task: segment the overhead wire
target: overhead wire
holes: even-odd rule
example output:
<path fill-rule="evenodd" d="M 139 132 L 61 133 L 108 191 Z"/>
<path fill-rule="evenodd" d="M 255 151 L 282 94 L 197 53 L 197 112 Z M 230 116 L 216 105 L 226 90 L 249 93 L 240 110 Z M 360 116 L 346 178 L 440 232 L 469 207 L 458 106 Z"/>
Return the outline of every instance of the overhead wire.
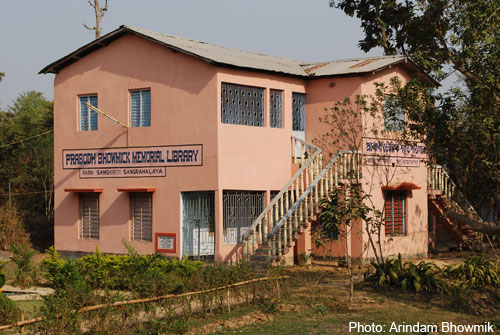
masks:
<path fill-rule="evenodd" d="M 13 145 L 27 141 L 31 139 L 45 135 L 50 133 L 54 131 L 53 129 L 46 131 L 42 133 L 30 137 L 24 138 L 24 139 L 9 143 L 1 145 L 0 144 L 0 148 L 6 147 L 12 145 Z"/>

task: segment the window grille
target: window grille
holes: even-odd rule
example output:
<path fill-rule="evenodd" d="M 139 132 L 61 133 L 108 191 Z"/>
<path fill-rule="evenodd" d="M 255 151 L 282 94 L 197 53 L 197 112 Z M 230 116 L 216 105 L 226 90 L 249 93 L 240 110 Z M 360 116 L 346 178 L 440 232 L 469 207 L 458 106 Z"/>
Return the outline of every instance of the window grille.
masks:
<path fill-rule="evenodd" d="M 394 235 L 406 235 L 406 205 L 407 191 L 385 191 L 385 232 L 387 236 Z"/>
<path fill-rule="evenodd" d="M 235 124 L 262 127 L 264 126 L 264 89 L 262 88 L 239 85 L 236 84 L 222 83 L 221 92 L 221 107 L 222 113 L 221 117 L 222 123 L 231 124 Z"/>
<path fill-rule="evenodd" d="M 264 208 L 264 192 L 248 191 L 223 191 L 223 218 L 224 240 L 224 244 L 232 244 L 241 243 L 241 237 L 246 232 L 253 222 L 260 214 Z"/>
<path fill-rule="evenodd" d="M 274 128 L 281 128 L 282 126 L 282 91 L 276 90 L 270 90 L 270 126 Z"/>
<path fill-rule="evenodd" d="M 80 203 L 80 239 L 99 239 L 99 193 L 79 193 Z"/>
<path fill-rule="evenodd" d="M 386 95 L 384 98 L 384 126 L 385 130 L 391 131 L 395 131 L 404 132 L 406 123 L 405 118 L 405 111 L 401 107 L 397 105 L 397 101 L 396 96 L 392 95 Z"/>
<path fill-rule="evenodd" d="M 91 95 L 87 96 L 83 96 L 79 97 L 80 103 L 80 131 L 98 130 L 98 122 L 97 113 L 93 110 L 87 107 L 84 103 L 88 103 L 93 106 L 97 108 L 98 106 L 98 102 L 97 95 Z"/>
<path fill-rule="evenodd" d="M 131 201 L 131 207 L 132 211 L 131 216 L 131 240 L 145 241 L 150 242 L 152 241 L 152 193 L 148 192 L 138 192 L 134 193 L 130 193 Z"/>
<path fill-rule="evenodd" d="M 149 127 L 151 124 L 151 103 L 150 90 L 139 90 L 135 91 L 130 91 L 130 105 L 131 123 L 131 127 Z"/>
<path fill-rule="evenodd" d="M 211 256 L 215 254 L 215 220 L 214 195 L 214 191 L 206 191 L 202 192 L 182 192 L 183 223 L 183 255 L 194 256 Z"/>
<path fill-rule="evenodd" d="M 293 131 L 304 131 L 305 129 L 305 95 L 306 94 L 293 92 L 292 95 L 293 120 Z"/>

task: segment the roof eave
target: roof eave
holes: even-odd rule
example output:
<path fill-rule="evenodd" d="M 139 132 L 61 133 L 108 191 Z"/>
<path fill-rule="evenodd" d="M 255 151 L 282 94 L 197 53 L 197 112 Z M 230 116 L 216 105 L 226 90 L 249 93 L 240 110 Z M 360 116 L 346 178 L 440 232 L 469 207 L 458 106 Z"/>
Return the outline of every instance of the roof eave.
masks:
<path fill-rule="evenodd" d="M 89 54 L 96 50 L 106 46 L 115 40 L 124 35 L 129 31 L 126 27 L 122 26 L 117 29 L 105 35 L 100 38 L 89 43 L 79 48 L 73 52 L 51 63 L 38 72 L 41 74 L 46 74 L 50 73 L 57 74 L 62 69 L 68 66 Z"/>

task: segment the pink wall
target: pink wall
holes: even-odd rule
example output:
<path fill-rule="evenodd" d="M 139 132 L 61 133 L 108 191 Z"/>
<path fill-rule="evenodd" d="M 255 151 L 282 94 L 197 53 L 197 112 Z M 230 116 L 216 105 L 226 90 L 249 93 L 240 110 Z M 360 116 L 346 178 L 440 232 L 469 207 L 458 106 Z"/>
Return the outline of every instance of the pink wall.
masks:
<path fill-rule="evenodd" d="M 420 167 L 401 167 L 390 169 L 380 166 L 374 167 L 364 166 L 362 183 L 365 194 L 371 194 L 371 202 L 367 201 L 368 206 L 381 211 L 384 205 L 384 196 L 381 186 L 394 185 L 404 182 L 411 182 L 421 187 L 421 189 L 409 191 L 407 201 L 407 236 L 386 236 L 382 231 L 383 256 L 395 255 L 399 252 L 408 255 L 427 254 L 427 184 L 426 175 L 427 171 L 425 162 L 420 162 Z M 351 103 L 356 95 L 375 96 L 375 82 L 384 82 L 388 84 L 391 78 L 397 76 L 403 84 L 411 78 L 404 68 L 400 66 L 394 66 L 371 75 L 342 78 L 332 78 L 311 80 L 307 87 L 307 140 L 313 141 L 329 131 L 329 127 L 323 123 L 319 122 L 319 118 L 325 115 L 325 109 L 329 109 L 337 101 L 341 101 L 346 97 L 351 97 Z M 368 243 L 368 237 L 364 229 L 364 224 L 359 223 L 351 235 L 352 255 L 367 258 L 375 257 Z M 363 125 L 365 129 L 361 135 L 369 137 L 386 138 L 394 138 L 395 134 L 387 133 L 382 135 L 370 133 L 373 123 L 379 131 L 383 129 L 383 116 L 381 115 L 376 119 L 363 119 Z M 333 242 L 328 248 L 334 256 L 345 256 L 345 241 Z M 313 253 L 317 255 L 324 255 L 327 251 L 313 246 Z M 327 151 L 331 151 L 332 147 L 322 147 Z M 333 150 L 338 150 L 337 146 Z"/>
<path fill-rule="evenodd" d="M 129 210 L 129 195 L 116 190 L 120 187 L 157 187 L 153 197 L 153 237 L 155 232 L 169 232 L 177 234 L 177 250 L 180 250 L 180 192 L 194 190 L 217 190 L 217 87 L 216 68 L 206 63 L 135 36 L 125 36 L 98 50 L 62 70 L 55 79 L 55 226 L 55 245 L 57 249 L 75 251 L 94 251 L 96 244 L 105 252 L 124 252 L 122 239 L 130 242 L 138 251 L 148 253 L 154 252 L 154 243 L 129 241 Z M 152 178 L 121 178 L 79 179 L 78 170 L 62 170 L 61 149 L 192 144 L 203 144 L 203 166 L 167 168 L 166 177 Z M 98 108 L 128 125 L 129 105 L 129 89 L 151 88 L 151 127 L 124 129 L 99 116 L 97 131 L 78 131 L 78 94 L 98 94 Z M 101 234 L 99 242 L 78 239 L 78 194 L 64 192 L 64 188 L 78 188 L 83 187 L 104 187 L 104 192 L 100 195 Z"/>
<path fill-rule="evenodd" d="M 215 66 L 136 36 L 127 35 L 88 55 L 64 69 L 56 76 L 54 100 L 55 113 L 55 245 L 57 249 L 71 251 L 93 251 L 96 245 L 104 252 L 126 252 L 121 240 L 127 241 L 141 253 L 154 253 L 154 242 L 130 241 L 129 210 L 129 195 L 116 189 L 124 187 L 156 187 L 153 197 L 153 237 L 156 232 L 177 234 L 177 253 L 171 256 L 181 256 L 181 192 L 210 190 L 215 192 L 216 239 L 215 258 L 219 261 L 236 260 L 239 251 L 237 245 L 223 245 L 222 195 L 224 190 L 265 191 L 269 203 L 269 190 L 279 190 L 289 181 L 293 167 L 291 159 L 292 111 L 292 92 L 306 93 L 306 139 L 311 142 L 329 129 L 318 121 L 335 102 L 349 96 L 373 93 L 373 81 L 387 80 L 396 73 L 406 80 L 407 75 L 397 67 L 369 76 L 315 79 L 309 80 Z M 61 150 L 112 147 L 203 144 L 203 166 L 166 168 L 166 177 L 79 179 L 78 170 L 62 170 Z M 224 82 L 265 88 L 265 127 L 259 127 L 225 124 L 221 123 L 221 85 Z M 129 125 L 129 91 L 144 88 L 151 89 L 151 127 L 124 129 L 99 116 L 98 131 L 78 131 L 79 95 L 98 94 L 98 108 Z M 427 240 L 427 208 L 425 166 L 404 174 L 401 181 L 411 181 L 423 188 L 412 192 L 408 200 L 409 222 L 408 236 L 384 242 L 387 255 L 399 250 L 405 253 L 425 253 Z M 77 193 L 64 192 L 64 188 L 102 187 L 104 191 L 100 196 L 100 241 L 79 240 L 78 235 L 79 204 Z M 283 129 L 271 128 L 269 124 L 269 89 L 283 90 Z M 352 234 L 352 252 L 354 256 L 362 255 L 367 238 Z M 384 204 L 380 184 L 370 191 L 377 206 Z M 311 249 L 310 243 L 302 243 L 304 249 Z"/>
<path fill-rule="evenodd" d="M 222 190 L 242 190 L 267 191 L 267 204 L 269 200 L 269 190 L 280 190 L 291 178 L 292 155 L 291 150 L 292 122 L 292 92 L 305 92 L 305 82 L 299 79 L 281 76 L 223 68 L 218 68 L 219 72 L 217 76 L 218 88 L 217 97 L 221 96 L 221 83 L 230 83 L 265 88 L 265 127 L 260 127 L 225 124 L 221 122 L 221 111 L 220 99 L 218 99 L 218 149 L 219 171 L 218 175 L 219 191 L 219 213 L 222 213 Z M 282 90 L 283 116 L 282 128 L 271 128 L 269 122 L 269 94 L 270 89 Z M 217 255 L 216 259 L 224 261 L 234 260 L 239 250 L 238 246 L 221 244 L 216 251 Z M 219 228 L 222 232 L 222 217 L 219 221 Z"/>
<path fill-rule="evenodd" d="M 407 234 L 404 236 L 386 236 L 382 231 L 382 238 L 383 252 L 384 256 L 396 255 L 400 253 L 404 255 L 426 255 L 428 249 L 427 242 L 428 238 L 427 193 L 427 169 L 425 161 L 421 161 L 418 167 L 399 167 L 392 169 L 388 169 L 382 166 L 370 167 L 365 166 L 363 173 L 367 176 L 371 176 L 364 185 L 365 192 L 372 195 L 373 207 L 381 211 L 384 205 L 384 196 L 381 186 L 388 185 L 396 185 L 403 182 L 410 182 L 422 188 L 408 191 L 406 208 L 407 212 Z M 375 95 L 375 82 L 383 82 L 388 83 L 392 77 L 397 76 L 403 84 L 412 78 L 410 75 L 402 66 L 394 66 L 394 67 L 386 69 L 375 75 L 368 76 L 366 81 L 362 87 L 362 94 L 371 95 Z M 383 137 L 390 138 L 398 138 L 397 134 L 386 133 Z M 366 257 L 374 257 L 370 247 L 367 251 Z M 364 237 L 366 243 L 369 241 L 365 233 Z"/>

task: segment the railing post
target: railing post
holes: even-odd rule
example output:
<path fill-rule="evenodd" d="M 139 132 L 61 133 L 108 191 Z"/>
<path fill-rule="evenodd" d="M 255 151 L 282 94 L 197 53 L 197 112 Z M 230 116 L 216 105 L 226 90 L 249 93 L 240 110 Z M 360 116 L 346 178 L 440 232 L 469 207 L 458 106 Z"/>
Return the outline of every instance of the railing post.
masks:
<path fill-rule="evenodd" d="M 264 217 L 262 222 L 263 226 L 262 233 L 262 243 L 266 243 L 268 239 L 267 237 L 268 231 L 268 222 L 269 222 L 268 218 L 268 214 L 267 213 Z"/>
<path fill-rule="evenodd" d="M 279 229 L 278 232 L 278 257 L 281 257 L 282 255 L 282 246 L 283 248 L 282 239 L 282 229 Z"/>

